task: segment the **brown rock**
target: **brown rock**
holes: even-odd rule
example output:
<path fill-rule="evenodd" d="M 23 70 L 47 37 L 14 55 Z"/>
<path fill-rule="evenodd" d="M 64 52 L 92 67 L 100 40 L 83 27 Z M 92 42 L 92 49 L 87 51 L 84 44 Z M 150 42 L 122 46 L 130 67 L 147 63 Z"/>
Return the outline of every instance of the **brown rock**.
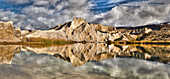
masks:
<path fill-rule="evenodd" d="M 14 29 L 12 21 L 8 22 L 0 22 L 0 42 L 18 42 L 21 40 L 15 36 L 16 34 L 15 33 L 15 29 Z"/>
<path fill-rule="evenodd" d="M 142 40 L 147 41 L 170 41 L 170 25 L 157 25 L 160 27 L 159 30 L 153 30 L 150 34 L 146 35 L 145 36 Z M 149 31 L 149 30 L 148 29 L 148 31 Z"/>

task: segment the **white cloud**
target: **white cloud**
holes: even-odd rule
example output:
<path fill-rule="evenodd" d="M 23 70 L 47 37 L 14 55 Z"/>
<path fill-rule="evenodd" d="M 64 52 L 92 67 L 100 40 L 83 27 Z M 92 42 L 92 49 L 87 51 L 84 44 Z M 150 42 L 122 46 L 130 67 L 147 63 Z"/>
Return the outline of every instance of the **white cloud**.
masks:
<path fill-rule="evenodd" d="M 50 3 L 47 1 L 37 1 L 33 4 L 38 5 L 48 5 Z"/>
<path fill-rule="evenodd" d="M 28 3 L 32 0 L 4 0 L 11 3 L 19 4 L 23 4 Z"/>
<path fill-rule="evenodd" d="M 54 0 L 29 0 L 33 2 L 33 5 L 31 5 L 27 7 L 23 8 L 21 12 L 27 17 L 23 19 L 25 20 L 18 21 L 17 25 L 23 28 L 29 27 L 33 27 L 30 29 L 49 29 L 49 27 L 55 26 L 61 23 L 63 23 L 73 19 L 73 17 L 81 17 L 85 18 L 88 17 L 90 12 L 88 6 L 88 1 L 86 0 Z M 13 0 L 13 4 L 14 3 L 18 4 L 18 0 Z M 24 1 L 22 2 L 21 0 L 20 4 L 23 3 L 24 5 Z M 8 16 L 12 16 L 14 15 L 10 15 Z M 22 26 L 20 25 L 18 24 L 22 24 Z M 19 13 L 18 15 L 20 15 Z M 10 17 L 9 19 L 11 19 Z M 51 8 L 52 7 L 54 8 Z"/>
<path fill-rule="evenodd" d="M 147 79 L 153 79 L 158 78 L 169 79 L 170 70 L 169 72 L 170 67 L 169 65 L 161 63 L 148 61 L 144 60 L 129 58 L 117 58 L 115 59 L 107 60 L 103 60 L 99 62 L 88 63 L 83 66 L 84 68 L 85 66 L 86 70 L 88 70 L 92 69 L 99 70 L 108 74 L 111 74 L 109 75 L 114 77 L 121 78 L 128 78 L 133 77 L 131 78 Z M 91 65 L 92 64 L 94 65 Z"/>
<path fill-rule="evenodd" d="M 49 8 L 43 7 L 39 7 L 29 6 L 31 7 L 27 7 L 23 9 L 23 13 L 27 14 L 28 15 L 35 16 L 43 14 L 42 16 L 50 15 L 54 15 L 52 14 L 56 11 L 52 10 L 47 9 Z"/>
<path fill-rule="evenodd" d="M 170 21 L 169 19 L 170 19 L 169 17 L 166 17 L 170 15 L 170 4 L 166 4 L 168 5 L 143 5 L 138 8 L 126 6 L 119 6 L 114 8 L 110 11 L 104 14 L 102 17 L 95 20 L 94 19 L 94 23 L 95 21 L 106 25 L 110 25 L 121 26 L 121 25 L 126 26 L 124 25 L 129 26 L 136 26 L 150 24 L 159 22 L 163 22 Z"/>
<path fill-rule="evenodd" d="M 1 14 L 0 15 L 1 20 L 13 20 L 16 27 L 20 27 L 24 29 L 28 29 L 27 26 L 30 29 L 48 29 L 59 24 L 67 22 L 71 20 L 75 17 L 81 17 L 85 19 L 89 22 L 100 23 L 106 25 L 112 26 L 116 25 L 117 26 L 124 25 L 130 26 L 143 25 L 152 23 L 170 21 L 170 1 L 166 0 L 163 0 L 162 2 L 154 0 L 151 0 L 139 3 L 130 3 L 122 5 L 112 8 L 112 10 L 105 13 L 99 14 L 97 15 L 92 13 L 90 10 L 92 3 L 88 0 L 7 0 L 7 2 L 11 2 L 15 4 L 24 4 L 30 2 L 34 3 L 33 4 L 27 6 L 22 9 L 21 10 L 22 14 L 9 11 L 0 10 Z M 149 4 L 151 3 L 164 3 L 164 5 L 159 4 L 157 5 Z M 129 5 L 134 5 L 139 7 L 129 7 Z"/>
<path fill-rule="evenodd" d="M 84 6 L 87 2 L 87 0 L 68 0 L 68 3 L 70 3 L 70 5 L 75 6 Z"/>

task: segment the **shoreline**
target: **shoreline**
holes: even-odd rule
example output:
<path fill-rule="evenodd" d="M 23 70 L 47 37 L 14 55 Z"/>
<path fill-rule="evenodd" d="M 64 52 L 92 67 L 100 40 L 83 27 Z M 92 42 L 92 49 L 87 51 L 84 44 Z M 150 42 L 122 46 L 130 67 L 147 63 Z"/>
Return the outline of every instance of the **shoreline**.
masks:
<path fill-rule="evenodd" d="M 170 47 L 170 41 L 109 41 L 107 42 L 95 42 L 98 43 L 102 43 L 110 45 L 112 44 L 119 45 L 128 45 L 143 46 L 150 46 L 148 45 L 153 46 L 166 46 Z M 50 44 L 45 42 L 0 42 L 0 45 L 51 45 L 49 46 L 58 45 L 64 45 L 73 44 L 80 43 L 84 44 L 89 43 L 96 43 L 94 42 L 79 42 L 67 43 L 67 40 L 66 43 L 63 44 L 51 43 Z M 58 42 L 60 42 L 59 40 Z"/>

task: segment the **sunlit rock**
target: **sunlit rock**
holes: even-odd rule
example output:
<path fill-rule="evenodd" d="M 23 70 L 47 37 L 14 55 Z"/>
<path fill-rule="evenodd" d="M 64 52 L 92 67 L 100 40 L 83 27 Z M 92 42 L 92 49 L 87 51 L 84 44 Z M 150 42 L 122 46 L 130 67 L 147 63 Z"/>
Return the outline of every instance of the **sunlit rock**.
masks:
<path fill-rule="evenodd" d="M 82 18 L 74 18 L 73 21 L 72 21 L 70 26 L 73 31 L 75 29 L 84 23 L 88 23 Z"/>
<path fill-rule="evenodd" d="M 102 24 L 91 24 L 86 21 L 82 18 L 75 18 L 70 22 L 68 22 L 64 24 L 61 24 L 49 30 L 42 31 L 40 30 L 32 32 L 30 32 L 30 34 L 25 35 L 25 37 L 30 38 L 40 38 L 57 39 L 70 40 L 79 42 L 83 41 L 90 42 L 100 42 L 113 41 L 120 38 L 123 35 L 118 32 L 117 31 L 115 27 L 100 25 Z M 126 39 L 125 39 L 123 40 L 128 40 Z"/>
<path fill-rule="evenodd" d="M 18 38 L 21 37 L 21 30 L 22 29 L 18 28 L 14 31 L 14 35 Z"/>
<path fill-rule="evenodd" d="M 22 41 L 18 38 L 17 37 L 18 34 L 15 33 L 15 28 L 13 26 L 13 22 L 11 21 L 7 22 L 0 22 L 0 42 L 18 42 Z"/>
<path fill-rule="evenodd" d="M 147 34 L 153 31 L 151 30 L 153 29 L 148 28 L 145 28 L 144 33 Z"/>

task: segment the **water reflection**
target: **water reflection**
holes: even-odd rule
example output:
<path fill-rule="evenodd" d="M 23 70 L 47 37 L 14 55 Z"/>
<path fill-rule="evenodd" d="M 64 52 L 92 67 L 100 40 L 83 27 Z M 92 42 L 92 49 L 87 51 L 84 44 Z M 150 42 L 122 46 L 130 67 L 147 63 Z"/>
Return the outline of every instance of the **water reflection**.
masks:
<path fill-rule="evenodd" d="M 75 44 L 62 46 L 58 46 L 40 47 L 35 47 L 28 46 L 24 48 L 21 48 L 25 51 L 29 51 L 34 52 L 39 54 L 42 53 L 48 54 L 52 55 L 56 57 L 72 63 L 75 66 L 80 66 L 86 63 L 86 62 L 93 61 L 99 61 L 107 59 L 111 59 L 117 57 L 130 57 L 143 59 L 147 60 L 156 61 L 167 63 L 170 61 L 170 50 L 168 46 L 160 46 L 162 47 L 154 46 L 142 46 L 124 45 L 115 45 L 113 44 L 109 45 L 101 43 L 95 43 L 97 44 L 91 43 L 84 44 L 80 43 Z"/>
<path fill-rule="evenodd" d="M 151 46 L 147 45 L 143 46 L 123 45 L 115 45 L 113 44 L 109 45 L 102 43 L 88 43 L 86 44 L 78 43 L 77 44 L 58 46 L 36 46 L 34 45 L 30 46 L 12 45 L 0 45 L 1 54 L 0 55 L 0 63 L 6 63 L 10 64 L 13 57 L 15 53 L 19 53 L 21 49 L 21 51 L 25 51 L 33 52 L 37 54 L 48 54 L 72 63 L 74 67 L 75 66 L 80 66 L 90 61 L 99 61 L 107 59 L 111 59 L 117 57 L 125 58 L 123 57 L 130 58 L 128 57 L 135 58 L 144 59 L 146 60 L 157 61 L 161 62 L 166 63 L 170 62 L 170 50 L 168 45 L 159 47 L 157 46 Z"/>
<path fill-rule="evenodd" d="M 0 64 L 4 63 L 9 64 L 11 64 L 12 59 L 15 53 L 19 53 L 20 52 L 20 48 L 19 50 L 20 46 L 18 45 L 0 45 Z"/>
<path fill-rule="evenodd" d="M 31 46 L 9 45 L 0 45 L 1 52 L 0 55 L 1 60 L 0 58 L 1 63 L 0 68 L 0 77 L 3 79 L 7 79 L 11 78 L 18 79 L 37 79 L 35 78 L 51 79 L 75 78 L 77 79 L 80 78 L 86 79 L 89 78 L 91 79 L 102 78 L 133 78 L 156 79 L 154 78 L 169 79 L 170 77 L 170 65 L 167 63 L 169 62 L 170 50 L 168 46 L 159 47 L 157 46 L 142 46 L 136 45 L 138 46 L 124 45 L 118 45 L 94 44 L 90 43 L 88 44 L 78 44 L 59 46 L 46 46 L 48 47 L 40 46 Z M 168 64 L 161 63 L 158 62 L 165 62 Z"/>

